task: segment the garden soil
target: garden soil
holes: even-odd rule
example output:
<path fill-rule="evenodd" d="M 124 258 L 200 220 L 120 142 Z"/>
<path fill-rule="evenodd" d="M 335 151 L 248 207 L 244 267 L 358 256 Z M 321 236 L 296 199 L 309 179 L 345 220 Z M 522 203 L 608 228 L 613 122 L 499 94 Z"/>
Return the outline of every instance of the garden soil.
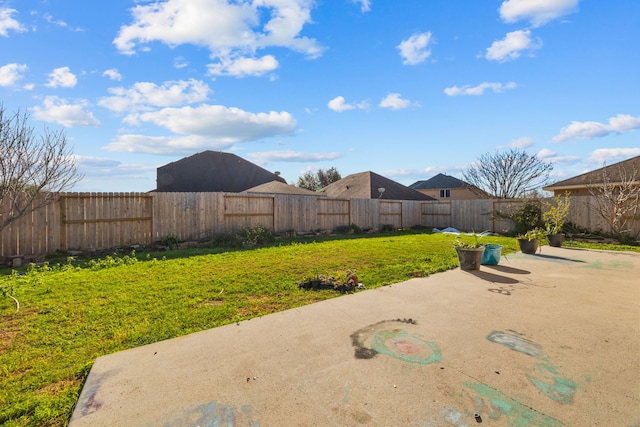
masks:
<path fill-rule="evenodd" d="M 544 247 L 537 255 L 514 254 L 501 258 L 499 264 L 471 272 L 458 269 L 354 294 L 101 357 L 93 365 L 72 417 L 70 427 L 97 426 L 439 426 L 638 426 L 640 421 L 640 253 Z"/>

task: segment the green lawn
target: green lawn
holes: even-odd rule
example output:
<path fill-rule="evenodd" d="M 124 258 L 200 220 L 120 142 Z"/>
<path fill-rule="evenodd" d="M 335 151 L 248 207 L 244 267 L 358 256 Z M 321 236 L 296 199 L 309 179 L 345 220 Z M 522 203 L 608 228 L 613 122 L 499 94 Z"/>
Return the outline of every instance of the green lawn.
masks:
<path fill-rule="evenodd" d="M 0 426 L 55 426 L 66 425 L 93 361 L 99 356 L 339 296 L 337 292 L 301 290 L 297 284 L 305 277 L 356 269 L 361 282 L 369 289 L 458 267 L 453 244 L 455 236 L 413 232 L 385 234 L 322 239 L 283 240 L 272 246 L 249 250 L 226 251 L 199 249 L 119 257 L 109 257 L 81 266 L 66 263 L 34 269 L 26 275 L 0 274 L 0 288 L 8 289 L 21 305 L 18 312 L 14 300 L 0 293 Z M 503 237 L 485 237 L 482 242 L 503 244 L 503 253 L 515 252 L 516 239 Z"/>

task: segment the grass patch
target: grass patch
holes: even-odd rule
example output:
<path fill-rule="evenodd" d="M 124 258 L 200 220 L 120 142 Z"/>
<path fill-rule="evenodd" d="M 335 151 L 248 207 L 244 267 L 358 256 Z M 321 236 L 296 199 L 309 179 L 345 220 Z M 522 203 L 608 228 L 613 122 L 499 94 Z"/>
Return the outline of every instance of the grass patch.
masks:
<path fill-rule="evenodd" d="M 298 289 L 298 283 L 306 277 L 335 271 L 356 270 L 361 282 L 369 289 L 458 267 L 452 235 L 411 232 L 398 232 L 372 236 L 366 235 L 303 239 L 281 240 L 267 247 L 245 250 L 193 249 L 123 257 L 108 257 L 79 264 L 67 262 L 33 269 L 24 275 L 8 274 L 0 275 L 0 286 L 11 290 L 11 294 L 20 301 L 20 311 L 10 297 L 0 297 L 0 426 L 59 426 L 66 425 L 94 360 L 103 355 L 340 296 L 334 291 L 312 291 Z M 516 239 L 502 237 L 485 237 L 482 243 L 501 243 L 506 254 L 516 251 Z"/>

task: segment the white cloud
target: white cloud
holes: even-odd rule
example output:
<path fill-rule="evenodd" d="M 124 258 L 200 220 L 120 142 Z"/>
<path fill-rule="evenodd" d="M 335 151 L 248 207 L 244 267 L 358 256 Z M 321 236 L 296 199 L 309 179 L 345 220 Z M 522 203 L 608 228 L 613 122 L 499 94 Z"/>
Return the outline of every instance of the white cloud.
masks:
<path fill-rule="evenodd" d="M 181 69 L 186 67 L 190 64 L 189 63 L 184 57 L 179 56 L 179 57 L 174 58 L 173 64 L 176 69 Z"/>
<path fill-rule="evenodd" d="M 205 46 L 210 50 L 212 59 L 235 62 L 240 58 L 246 56 L 252 57 L 258 49 L 270 47 L 283 47 L 302 53 L 311 58 L 321 56 L 323 48 L 314 40 L 300 35 L 305 24 L 311 22 L 311 9 L 314 3 L 310 0 L 262 0 L 249 2 L 245 1 L 209 0 L 166 0 L 145 5 L 139 4 L 132 9 L 133 24 L 122 26 L 113 42 L 119 51 L 125 54 L 133 54 L 137 47 L 156 41 L 172 46 L 187 44 Z"/>
<path fill-rule="evenodd" d="M 560 133 L 552 138 L 552 142 L 562 142 L 573 139 L 589 139 L 606 136 L 613 133 L 619 134 L 635 130 L 640 128 L 640 117 L 634 117 L 630 115 L 620 114 L 609 119 L 608 124 L 590 121 L 582 122 L 574 121 L 568 126 L 561 129 Z"/>
<path fill-rule="evenodd" d="M 4 86 L 5 87 L 11 86 L 13 85 L 23 78 L 23 73 L 25 73 L 28 69 L 27 65 L 23 64 L 11 63 L 0 67 L 0 87 Z"/>
<path fill-rule="evenodd" d="M 635 147 L 633 148 L 614 148 L 598 149 L 593 151 L 590 156 L 588 160 L 591 162 L 597 163 L 601 165 L 605 163 L 610 164 L 640 155 L 640 147 Z"/>
<path fill-rule="evenodd" d="M 181 136 L 152 136 L 136 134 L 125 134 L 118 135 L 116 139 L 103 148 L 109 151 L 135 153 L 160 154 L 160 155 L 177 154 L 193 154 L 193 152 L 211 149 L 219 151 L 229 149 L 233 144 L 229 142 L 219 141 L 215 141 L 205 137 L 193 135 Z"/>
<path fill-rule="evenodd" d="M 61 67 L 53 70 L 49 75 L 49 80 L 46 86 L 54 88 L 59 87 L 74 87 L 77 83 L 77 77 L 71 72 L 69 67 Z"/>
<path fill-rule="evenodd" d="M 215 75 L 219 76 L 228 75 L 239 77 L 248 76 L 260 76 L 278 68 L 279 64 L 275 57 L 271 55 L 266 55 L 260 58 L 254 58 L 244 57 L 233 59 L 227 58 L 223 58 L 217 63 L 207 65 L 209 75 Z"/>
<path fill-rule="evenodd" d="M 513 23 L 522 20 L 530 20 L 531 24 L 535 27 L 542 25 L 552 20 L 575 11 L 580 0 L 505 0 L 499 8 L 500 15 L 503 20 L 508 23 Z"/>
<path fill-rule="evenodd" d="M 542 42 L 538 39 L 535 43 L 531 38 L 531 30 L 516 30 L 518 31 L 508 32 L 503 40 L 496 41 L 488 48 L 486 50 L 485 58 L 489 60 L 494 60 L 500 62 L 516 59 L 520 56 L 522 51 L 531 51 L 542 47 Z"/>
<path fill-rule="evenodd" d="M 511 141 L 508 145 L 509 148 L 523 149 L 531 146 L 535 143 L 531 137 L 521 137 L 523 138 L 516 139 Z"/>
<path fill-rule="evenodd" d="M 153 124 L 168 129 L 177 134 L 204 136 L 216 143 L 223 143 L 227 144 L 259 140 L 265 138 L 282 135 L 289 135 L 295 130 L 297 123 L 291 114 L 286 112 L 251 113 L 237 108 L 230 108 L 219 105 L 202 105 L 196 108 L 189 107 L 175 108 L 166 108 L 158 111 L 139 114 L 132 114 L 125 119 L 126 122 L 133 125 L 144 122 Z"/>
<path fill-rule="evenodd" d="M 105 70 L 102 75 L 107 77 L 111 80 L 116 81 L 120 81 L 122 80 L 122 76 L 119 71 L 115 68 Z"/>
<path fill-rule="evenodd" d="M 335 98 L 334 98 L 328 102 L 328 108 L 332 110 L 337 112 L 341 112 L 353 109 L 356 108 L 352 105 L 348 104 L 345 103 L 345 99 L 343 96 L 339 96 Z"/>
<path fill-rule="evenodd" d="M 429 47 L 432 36 L 431 32 L 424 32 L 426 33 L 414 34 L 408 39 L 402 41 L 397 47 L 403 60 L 403 64 L 408 65 L 415 65 L 423 62 L 431 55 L 431 51 Z"/>
<path fill-rule="evenodd" d="M 557 153 L 547 148 L 544 148 L 537 153 L 537 157 L 540 159 L 544 159 L 547 160 L 556 156 L 558 154 Z"/>
<path fill-rule="evenodd" d="M 399 93 L 390 93 L 384 98 L 379 102 L 379 107 L 384 108 L 388 108 L 396 110 L 407 108 L 411 106 L 413 102 L 401 98 Z"/>
<path fill-rule="evenodd" d="M 516 83 L 510 82 L 505 84 L 494 82 L 484 82 L 474 87 L 467 85 L 461 87 L 455 86 L 443 89 L 445 93 L 449 96 L 453 96 L 470 95 L 478 96 L 483 94 L 485 90 L 491 90 L 495 93 L 501 93 L 507 90 L 516 89 Z"/>
<path fill-rule="evenodd" d="M 57 123 L 65 127 L 84 126 L 89 126 L 96 127 L 100 125 L 100 121 L 95 118 L 92 113 L 85 111 L 87 104 L 87 100 L 79 100 L 73 104 L 69 104 L 66 100 L 53 96 L 49 96 L 44 99 L 42 107 L 33 107 L 34 118 L 40 120 Z"/>
<path fill-rule="evenodd" d="M 165 107 L 176 106 L 205 101 L 210 93 L 210 88 L 204 82 L 193 79 L 188 80 L 174 81 L 164 82 L 161 86 L 151 82 L 138 82 L 128 88 L 119 87 L 107 89 L 112 96 L 102 98 L 98 103 L 99 105 L 116 112 L 132 111 L 139 110 L 148 110 L 154 107 Z"/>
<path fill-rule="evenodd" d="M 69 29 L 71 31 L 79 32 L 84 31 L 83 29 L 79 28 L 71 28 L 65 21 L 57 19 L 54 19 L 52 15 L 50 14 L 44 14 L 43 17 L 48 23 L 59 26 L 63 28 Z"/>
<path fill-rule="evenodd" d="M 371 1 L 369 0 L 353 0 L 354 3 L 359 3 L 361 8 L 361 11 L 364 13 L 369 12 L 371 9 Z"/>
<path fill-rule="evenodd" d="M 17 12 L 15 9 L 5 8 L 0 8 L 0 36 L 8 37 L 9 29 L 18 32 L 23 32 L 27 31 L 25 27 L 16 20 L 12 18 L 12 15 Z"/>
<path fill-rule="evenodd" d="M 333 160 L 341 157 L 343 155 L 338 152 L 316 153 L 299 152 L 290 150 L 284 150 L 282 151 L 273 151 L 265 152 L 249 153 L 248 157 L 259 164 L 264 164 L 270 162 L 303 162 L 320 161 Z"/>
<path fill-rule="evenodd" d="M 362 101 L 356 104 L 349 104 L 345 102 L 345 98 L 342 96 L 338 96 L 329 101 L 327 105 L 329 109 L 338 112 L 343 112 L 348 110 L 357 109 L 365 110 L 369 108 L 369 105 L 367 101 Z"/>

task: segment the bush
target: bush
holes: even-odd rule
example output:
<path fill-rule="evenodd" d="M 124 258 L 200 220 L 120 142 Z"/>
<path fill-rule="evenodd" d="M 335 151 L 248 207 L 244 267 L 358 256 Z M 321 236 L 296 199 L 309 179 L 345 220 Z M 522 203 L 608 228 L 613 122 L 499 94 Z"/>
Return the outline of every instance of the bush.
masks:
<path fill-rule="evenodd" d="M 540 204 L 535 201 L 528 201 L 523 205 L 510 216 L 510 219 L 514 221 L 515 225 L 515 234 L 517 235 L 524 234 L 531 230 L 538 228 L 542 228 L 544 224 L 542 220 L 542 213 Z"/>
<path fill-rule="evenodd" d="M 274 232 L 261 225 L 250 227 L 245 225 L 233 235 L 236 246 L 238 246 L 246 248 L 269 244 L 275 242 L 275 236 Z"/>
<path fill-rule="evenodd" d="M 363 232 L 362 228 L 355 224 L 350 224 L 352 225 L 347 225 L 337 226 L 333 231 L 334 233 L 339 234 L 362 234 Z"/>
<path fill-rule="evenodd" d="M 391 232 L 395 231 L 395 226 L 394 228 L 393 224 L 382 224 L 380 228 L 380 231 L 383 232 Z"/>

